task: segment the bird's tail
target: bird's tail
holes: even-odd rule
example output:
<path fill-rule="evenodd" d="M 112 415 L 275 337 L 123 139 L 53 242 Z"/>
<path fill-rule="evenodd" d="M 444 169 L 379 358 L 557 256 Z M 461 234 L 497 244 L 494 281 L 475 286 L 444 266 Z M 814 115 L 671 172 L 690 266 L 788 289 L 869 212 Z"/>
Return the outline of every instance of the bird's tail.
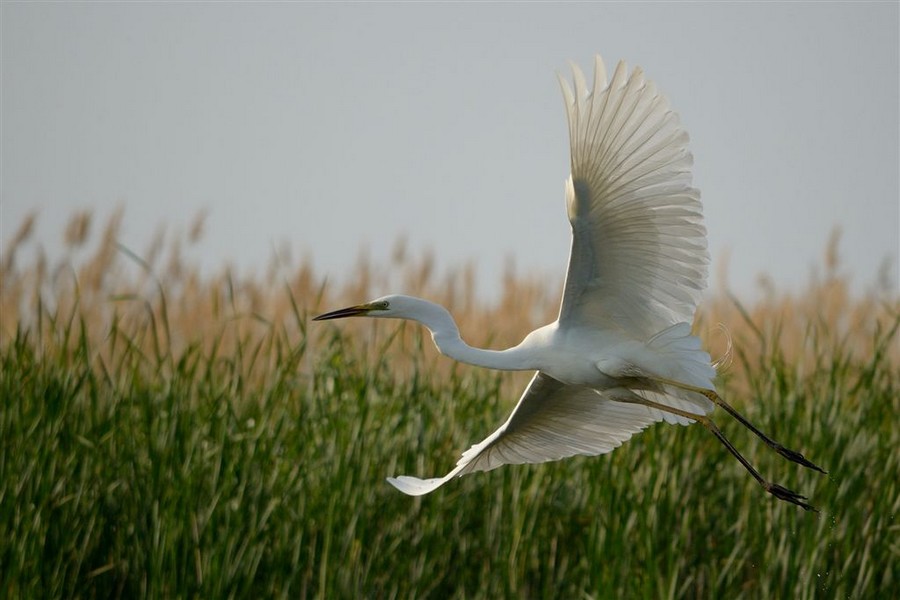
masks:
<path fill-rule="evenodd" d="M 691 413 L 706 415 L 713 411 L 714 405 L 707 397 L 700 393 L 687 390 L 671 383 L 707 390 L 715 390 L 713 380 L 716 373 L 709 354 L 702 348 L 700 339 L 691 334 L 689 323 L 682 322 L 671 326 L 654 336 L 647 344 L 653 352 L 654 360 L 653 370 L 661 383 L 660 388 L 654 391 L 638 391 L 639 394 L 649 400 Z M 687 424 L 690 420 L 671 414 L 664 414 L 663 418 L 669 422 Z"/>

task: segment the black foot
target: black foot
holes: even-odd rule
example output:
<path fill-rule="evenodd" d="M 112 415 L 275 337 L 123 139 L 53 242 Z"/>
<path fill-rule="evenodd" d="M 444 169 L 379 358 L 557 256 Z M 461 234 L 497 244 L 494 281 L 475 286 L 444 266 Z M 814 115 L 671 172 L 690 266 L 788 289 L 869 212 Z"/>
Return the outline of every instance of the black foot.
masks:
<path fill-rule="evenodd" d="M 802 501 L 806 499 L 806 497 L 777 484 L 765 482 L 763 485 L 767 492 L 773 495 L 777 498 L 794 504 L 800 506 L 808 511 L 819 512 L 816 508 Z"/>
<path fill-rule="evenodd" d="M 782 456 L 805 467 L 818 471 L 824 474 L 828 474 L 825 470 L 808 460 L 800 453 L 789 449 L 777 443 L 773 443 L 772 448 L 778 452 Z"/>

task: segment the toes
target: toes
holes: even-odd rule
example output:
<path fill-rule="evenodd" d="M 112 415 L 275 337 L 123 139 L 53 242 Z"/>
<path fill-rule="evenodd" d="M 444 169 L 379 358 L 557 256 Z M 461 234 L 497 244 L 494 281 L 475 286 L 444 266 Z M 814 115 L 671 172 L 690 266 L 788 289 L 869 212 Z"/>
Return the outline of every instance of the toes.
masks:
<path fill-rule="evenodd" d="M 814 506 L 802 501 L 807 498 L 778 484 L 765 482 L 764 487 L 767 492 L 780 499 L 794 504 L 800 506 L 808 511 L 819 512 Z"/>
<path fill-rule="evenodd" d="M 779 454 L 788 459 L 803 466 L 820 472 L 824 474 L 828 474 L 825 470 L 808 460 L 800 453 L 787 448 L 779 444 L 775 444 L 773 447 Z"/>

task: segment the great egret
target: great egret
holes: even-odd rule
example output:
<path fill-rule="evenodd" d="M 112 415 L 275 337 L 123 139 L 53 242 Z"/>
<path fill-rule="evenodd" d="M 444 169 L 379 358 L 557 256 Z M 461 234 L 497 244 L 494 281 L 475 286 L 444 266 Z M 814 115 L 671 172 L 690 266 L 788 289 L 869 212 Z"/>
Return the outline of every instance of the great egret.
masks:
<path fill-rule="evenodd" d="M 576 455 L 597 455 L 609 452 L 653 422 L 701 423 L 733 454 L 769 494 L 812 511 L 804 496 L 764 479 L 727 439 L 708 416 L 717 404 L 784 457 L 804 466 L 826 472 L 799 454 L 771 440 L 719 397 L 713 383 L 715 368 L 689 327 L 706 281 L 709 258 L 698 190 L 692 187 L 688 136 L 667 101 L 637 67 L 629 75 L 626 63 L 620 61 L 609 84 L 603 60 L 597 55 L 592 92 L 579 68 L 573 65 L 574 92 L 563 77 L 559 77 L 566 106 L 571 146 L 571 175 L 564 188 L 572 235 L 570 260 L 558 320 L 532 332 L 517 346 L 501 351 L 472 348 L 464 342 L 450 313 L 439 305 L 412 296 L 392 295 L 314 317 L 323 320 L 356 316 L 409 319 L 427 326 L 440 353 L 464 363 L 500 370 L 532 370 L 537 371 L 506 423 L 464 453 L 454 469 L 444 477 L 424 479 L 404 475 L 387 480 L 406 495 L 428 494 L 455 476 L 511 464 L 539 463 Z"/>

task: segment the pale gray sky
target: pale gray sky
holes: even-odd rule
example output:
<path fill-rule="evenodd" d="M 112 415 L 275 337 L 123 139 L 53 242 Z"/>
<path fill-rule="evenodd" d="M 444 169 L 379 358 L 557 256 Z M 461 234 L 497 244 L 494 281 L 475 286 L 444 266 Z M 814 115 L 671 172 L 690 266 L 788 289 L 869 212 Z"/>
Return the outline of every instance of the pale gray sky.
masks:
<path fill-rule="evenodd" d="M 593 54 L 641 65 L 678 110 L 692 138 L 696 184 L 702 191 L 714 264 L 730 253 L 729 284 L 740 293 L 751 293 L 760 272 L 769 273 L 781 287 L 796 289 L 806 282 L 834 226 L 842 227 L 842 262 L 860 288 L 871 285 L 885 258 L 893 261 L 889 272 L 896 289 L 900 206 L 898 139 L 898 3 L 377 4 L 239 3 L 2 3 L 2 89 L 0 93 L 0 233 L 4 243 L 30 209 L 41 208 L 38 241 L 58 253 L 65 222 L 75 209 L 92 208 L 107 216 L 118 203 L 125 206 L 123 243 L 140 253 L 161 223 L 184 230 L 201 208 L 210 210 L 205 240 L 190 252 L 208 268 L 229 260 L 245 271 L 267 266 L 275 247 L 288 242 L 296 258 L 309 253 L 320 272 L 338 279 L 354 265 L 363 243 L 377 262 L 388 257 L 397 238 L 405 233 L 413 250 L 431 249 L 444 267 L 475 259 L 481 290 L 490 295 L 509 256 L 520 270 L 548 274 L 548 284 L 561 283 L 569 242 L 562 190 L 568 167 L 567 129 L 555 71 L 566 71 L 569 58 L 589 69 Z"/>

